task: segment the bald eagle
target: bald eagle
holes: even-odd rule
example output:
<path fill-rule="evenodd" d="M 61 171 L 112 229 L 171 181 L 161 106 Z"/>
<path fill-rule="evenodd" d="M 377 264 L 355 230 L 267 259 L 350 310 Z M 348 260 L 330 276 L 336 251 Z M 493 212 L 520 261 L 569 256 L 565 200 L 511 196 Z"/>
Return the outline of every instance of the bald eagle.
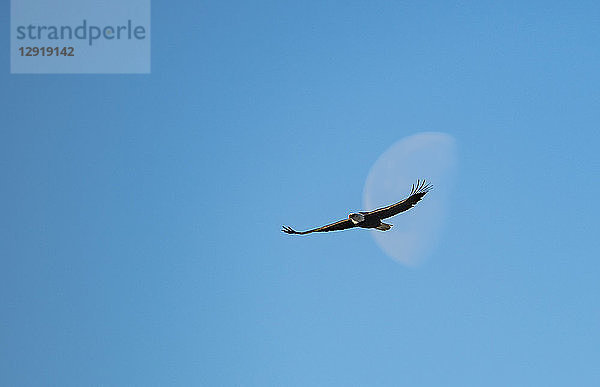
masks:
<path fill-rule="evenodd" d="M 393 225 L 381 222 L 382 219 L 388 218 L 408 210 L 414 206 L 432 189 L 432 184 L 427 184 L 425 180 L 421 181 L 417 180 L 416 184 L 412 185 L 410 196 L 403 200 L 394 204 L 368 212 L 364 212 L 352 213 L 348 215 L 348 219 L 341 220 L 331 224 L 310 230 L 298 232 L 288 226 L 283 226 L 282 231 L 288 234 L 297 234 L 302 235 L 317 232 L 324 232 L 342 230 L 356 227 L 367 228 L 373 228 L 382 231 L 388 231 Z"/>

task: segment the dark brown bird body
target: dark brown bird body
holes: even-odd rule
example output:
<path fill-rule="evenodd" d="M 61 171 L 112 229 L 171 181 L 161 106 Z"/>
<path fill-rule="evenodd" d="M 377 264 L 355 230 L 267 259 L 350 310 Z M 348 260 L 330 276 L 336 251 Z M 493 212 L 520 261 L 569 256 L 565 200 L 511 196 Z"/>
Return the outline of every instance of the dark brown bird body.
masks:
<path fill-rule="evenodd" d="M 377 216 L 368 212 L 359 212 L 360 215 L 361 213 L 364 217 L 364 221 L 361 222 L 356 225 L 357 227 L 366 228 L 375 228 L 381 225 L 382 224 L 381 219 Z"/>

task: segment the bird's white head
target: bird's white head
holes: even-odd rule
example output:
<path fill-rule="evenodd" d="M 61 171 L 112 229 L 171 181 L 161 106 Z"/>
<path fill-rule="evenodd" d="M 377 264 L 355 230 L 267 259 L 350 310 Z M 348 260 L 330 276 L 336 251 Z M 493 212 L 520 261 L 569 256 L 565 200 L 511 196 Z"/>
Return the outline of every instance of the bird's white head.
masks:
<path fill-rule="evenodd" d="M 357 224 L 364 221 L 365 219 L 364 215 L 359 213 L 352 213 L 348 215 L 349 219 L 351 220 L 353 224 Z"/>

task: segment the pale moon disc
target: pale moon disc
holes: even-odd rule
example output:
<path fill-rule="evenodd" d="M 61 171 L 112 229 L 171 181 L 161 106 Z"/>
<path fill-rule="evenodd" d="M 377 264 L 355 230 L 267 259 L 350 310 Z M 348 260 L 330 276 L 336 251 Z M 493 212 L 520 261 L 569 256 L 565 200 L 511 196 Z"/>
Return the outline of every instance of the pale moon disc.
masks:
<path fill-rule="evenodd" d="M 457 149 L 456 142 L 452 136 L 439 132 L 422 132 L 402 139 L 395 143 L 378 158 L 370 170 L 364 187 L 363 202 L 365 210 L 370 210 L 394 203 L 408 196 L 412 185 L 418 179 L 426 179 L 434 188 L 414 208 L 383 221 L 394 225 L 391 230 L 384 232 L 376 230 L 371 231 L 376 243 L 387 255 L 409 266 L 418 265 L 432 252 L 439 238 L 444 221 L 451 191 L 457 168 Z"/>

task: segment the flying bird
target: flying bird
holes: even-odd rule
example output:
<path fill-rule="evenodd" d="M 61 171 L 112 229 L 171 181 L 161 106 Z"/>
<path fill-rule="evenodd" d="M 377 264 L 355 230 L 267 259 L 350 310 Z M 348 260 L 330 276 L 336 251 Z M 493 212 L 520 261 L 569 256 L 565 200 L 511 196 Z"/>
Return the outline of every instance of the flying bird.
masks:
<path fill-rule="evenodd" d="M 411 193 L 409 197 L 392 205 L 367 212 L 350 213 L 347 218 L 328 225 L 305 231 L 297 231 L 288 226 L 283 226 L 282 231 L 288 234 L 295 234 L 302 235 L 317 232 L 325 232 L 343 230 L 356 227 L 367 228 L 373 228 L 382 231 L 388 231 L 393 225 L 384 223 L 380 220 L 391 217 L 400 213 L 408 210 L 414 206 L 431 190 L 432 184 L 427 184 L 425 180 L 421 181 L 417 180 L 416 184 L 412 185 Z"/>

